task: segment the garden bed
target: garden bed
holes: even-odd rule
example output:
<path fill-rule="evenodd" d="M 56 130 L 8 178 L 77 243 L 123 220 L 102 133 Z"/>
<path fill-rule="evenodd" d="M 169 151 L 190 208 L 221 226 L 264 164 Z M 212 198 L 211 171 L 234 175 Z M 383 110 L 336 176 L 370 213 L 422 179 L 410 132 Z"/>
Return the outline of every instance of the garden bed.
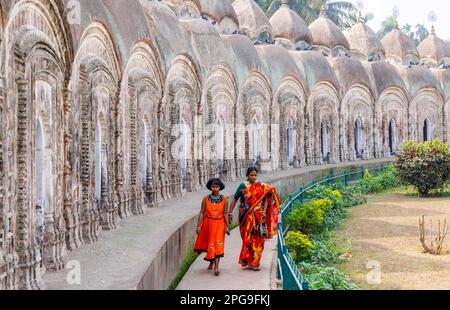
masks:
<path fill-rule="evenodd" d="M 353 186 L 345 186 L 339 183 L 329 186 L 317 186 L 307 192 L 305 197 L 306 203 L 296 202 L 291 213 L 285 219 L 287 233 L 285 237 L 286 243 L 309 289 L 318 290 L 340 290 L 359 289 L 343 271 L 337 270 L 336 266 L 351 257 L 351 249 L 347 246 L 337 246 L 332 237 L 333 232 L 339 227 L 347 216 L 349 208 L 366 203 L 366 194 L 385 191 L 400 185 L 395 169 L 390 167 L 377 176 L 371 176 L 367 171 L 364 179 Z"/>
<path fill-rule="evenodd" d="M 334 236 L 339 246 L 346 246 L 351 239 L 352 251 L 352 258 L 337 265 L 338 269 L 348 275 L 361 289 L 399 289 L 403 290 L 412 289 L 450 289 L 450 272 L 448 267 L 450 263 L 450 240 L 445 241 L 442 256 L 437 256 L 424 253 L 423 249 L 419 241 L 418 219 L 425 214 L 427 225 L 432 218 L 436 230 L 438 220 L 450 219 L 450 197 L 419 198 L 412 190 L 402 190 L 369 197 L 368 203 L 351 209 L 347 220 L 338 230 Z M 368 274 L 373 263 L 380 267 L 381 282 L 369 284 L 367 280 Z"/>

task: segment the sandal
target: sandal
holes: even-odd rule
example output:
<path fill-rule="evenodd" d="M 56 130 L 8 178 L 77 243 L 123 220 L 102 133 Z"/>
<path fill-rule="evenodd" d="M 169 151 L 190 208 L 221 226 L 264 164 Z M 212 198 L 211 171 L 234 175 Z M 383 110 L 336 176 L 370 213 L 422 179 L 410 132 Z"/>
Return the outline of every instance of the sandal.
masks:
<path fill-rule="evenodd" d="M 219 270 L 215 270 L 214 272 L 215 276 L 219 276 L 220 275 L 220 271 Z"/>

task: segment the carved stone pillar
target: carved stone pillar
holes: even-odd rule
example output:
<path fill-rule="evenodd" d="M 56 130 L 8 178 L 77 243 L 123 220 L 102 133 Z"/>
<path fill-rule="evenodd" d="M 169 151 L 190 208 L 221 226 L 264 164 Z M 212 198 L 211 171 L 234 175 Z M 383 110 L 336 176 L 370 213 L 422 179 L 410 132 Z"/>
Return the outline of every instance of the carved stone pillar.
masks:
<path fill-rule="evenodd" d="M 144 213 L 144 209 L 143 207 L 144 203 L 141 191 L 137 183 L 137 160 L 138 162 L 137 142 L 138 138 L 137 133 L 137 96 L 135 87 L 134 82 L 130 79 L 128 82 L 129 95 L 130 99 L 130 137 L 128 137 L 130 140 L 130 186 L 131 184 L 130 193 L 130 208 L 131 212 L 135 215 L 140 215 Z"/>
<path fill-rule="evenodd" d="M 15 266 L 13 259 L 13 250 L 11 245 L 11 236 L 9 224 L 12 220 L 5 203 L 4 186 L 5 177 L 4 162 L 4 151 L 3 153 L 4 140 L 6 136 L 5 128 L 1 128 L 0 131 L 0 290 L 8 290 L 17 289 L 15 282 L 14 270 Z M 3 114 L 6 109 L 4 107 L 5 100 L 4 83 L 4 78 L 0 77 L 0 111 L 1 123 L 5 125 L 5 118 Z"/>
<path fill-rule="evenodd" d="M 63 95 L 64 117 L 64 156 L 63 189 L 64 196 L 63 209 L 63 216 L 65 223 L 65 230 L 66 247 L 70 250 L 77 248 L 81 245 L 77 232 L 79 222 L 77 205 L 73 203 L 72 188 L 72 163 L 74 163 L 74 151 L 72 148 L 74 141 L 73 142 L 72 127 L 73 123 L 71 118 L 72 114 L 72 108 L 71 101 L 73 99 L 68 89 L 69 78 L 66 78 L 63 85 Z"/>
<path fill-rule="evenodd" d="M 35 243 L 35 232 L 30 230 L 30 225 L 33 219 L 32 213 L 34 208 L 30 200 L 31 176 L 31 166 L 29 160 L 31 158 L 30 137 L 29 132 L 31 127 L 30 122 L 31 108 L 30 110 L 28 81 L 25 78 L 25 55 L 15 46 L 16 83 L 17 95 L 17 148 L 16 169 L 17 175 L 15 192 L 16 192 L 16 250 L 18 257 L 18 263 L 16 272 L 18 273 L 18 287 L 25 290 L 38 289 L 43 286 L 40 277 L 40 255 Z"/>
<path fill-rule="evenodd" d="M 124 187 L 124 175 L 123 148 L 123 135 L 122 128 L 123 124 L 119 122 L 120 113 L 118 93 L 116 95 L 114 114 L 115 120 L 115 129 L 114 133 L 115 143 L 115 158 L 114 162 L 115 176 L 114 189 L 115 193 L 114 198 L 114 203 L 115 203 L 118 215 L 122 219 L 127 218 L 131 213 L 125 200 Z"/>
<path fill-rule="evenodd" d="M 312 133 L 311 132 L 311 128 L 308 114 L 305 114 L 305 124 L 304 129 L 305 127 L 304 136 L 304 149 L 305 147 L 304 153 L 305 157 L 305 161 L 307 165 L 312 165 L 314 162 L 311 152 L 311 143 L 310 141 Z"/>
<path fill-rule="evenodd" d="M 80 89 L 79 87 L 81 106 L 81 142 L 81 170 L 80 174 L 81 182 L 81 195 L 80 228 L 82 243 L 92 243 L 98 240 L 99 233 L 99 217 L 96 203 L 92 188 L 92 175 L 91 152 L 92 140 L 95 136 L 92 131 L 93 131 L 91 111 L 91 98 L 89 90 L 90 88 L 87 82 L 87 75 L 83 66 L 81 66 L 80 71 Z"/>
<path fill-rule="evenodd" d="M 287 170 L 289 167 L 289 162 L 287 148 L 288 150 L 288 144 L 287 129 L 283 120 L 280 124 L 280 133 L 279 140 L 280 138 L 279 145 L 279 153 L 280 159 L 279 168 L 283 170 Z M 286 111 L 282 111 L 283 114 L 286 114 Z"/>

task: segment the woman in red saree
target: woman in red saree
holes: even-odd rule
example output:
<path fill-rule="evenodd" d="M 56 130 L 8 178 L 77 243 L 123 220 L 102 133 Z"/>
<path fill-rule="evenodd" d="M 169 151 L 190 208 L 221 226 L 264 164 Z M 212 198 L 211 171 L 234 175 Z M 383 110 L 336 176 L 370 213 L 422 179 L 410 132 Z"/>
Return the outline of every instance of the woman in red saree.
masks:
<path fill-rule="evenodd" d="M 234 196 L 234 199 L 230 206 L 229 215 L 232 215 L 235 206 L 238 200 L 240 200 L 239 219 L 240 232 L 243 243 L 240 255 L 239 262 L 243 267 L 249 267 L 256 271 L 260 270 L 260 263 L 264 247 L 265 240 L 273 238 L 277 232 L 278 218 L 280 205 L 278 196 L 275 188 L 261 182 L 257 182 L 258 170 L 256 167 L 250 167 L 247 171 L 247 175 L 248 181 L 240 185 Z"/>

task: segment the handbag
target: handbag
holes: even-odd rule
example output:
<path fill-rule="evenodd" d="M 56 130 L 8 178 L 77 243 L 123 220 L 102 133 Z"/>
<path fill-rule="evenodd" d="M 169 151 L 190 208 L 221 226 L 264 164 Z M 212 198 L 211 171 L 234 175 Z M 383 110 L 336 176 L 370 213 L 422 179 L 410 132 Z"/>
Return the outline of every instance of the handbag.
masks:
<path fill-rule="evenodd" d="M 268 238 L 268 233 L 267 224 L 265 223 L 261 223 L 259 226 L 259 233 L 260 237 L 264 238 Z"/>
<path fill-rule="evenodd" d="M 266 238 L 268 238 L 268 229 L 266 221 L 265 223 L 266 214 L 267 213 L 263 212 L 262 217 L 262 223 L 255 225 L 254 230 L 253 230 L 255 235 L 259 237 Z"/>

